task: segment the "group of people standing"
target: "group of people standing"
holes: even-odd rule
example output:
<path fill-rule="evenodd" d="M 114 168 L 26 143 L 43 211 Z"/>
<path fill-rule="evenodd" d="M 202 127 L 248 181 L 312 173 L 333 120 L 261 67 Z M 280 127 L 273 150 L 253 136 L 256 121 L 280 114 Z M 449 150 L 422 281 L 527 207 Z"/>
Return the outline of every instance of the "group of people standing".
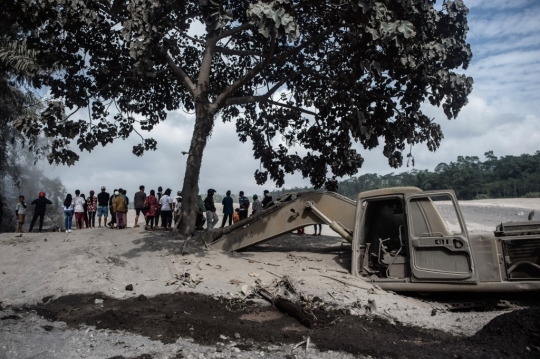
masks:
<path fill-rule="evenodd" d="M 223 209 L 223 217 L 220 229 L 224 227 L 227 220 L 229 226 L 243 219 L 247 218 L 250 214 L 254 215 L 259 212 L 268 207 L 272 201 L 272 197 L 267 189 L 263 194 L 263 201 L 259 200 L 258 195 L 252 195 L 253 203 L 252 207 L 248 197 L 246 197 L 243 191 L 239 191 L 239 207 L 235 209 L 234 208 L 230 190 L 228 190 L 222 201 Z M 219 220 L 217 215 L 213 196 L 216 191 L 210 188 L 207 192 L 207 196 L 203 202 L 204 210 L 206 214 L 207 230 L 212 230 Z M 202 219 L 198 217 L 197 224 L 197 228 L 202 229 Z M 199 214 L 201 218 L 203 212 L 201 207 Z"/>
<path fill-rule="evenodd" d="M 65 232 L 71 234 L 74 216 L 76 229 L 94 228 L 96 215 L 98 218 L 98 227 L 102 227 L 102 217 L 104 226 L 116 229 L 125 229 L 127 225 L 127 213 L 130 202 L 125 189 L 119 188 L 114 190 L 111 196 L 103 185 L 100 193 L 96 195 L 92 189 L 87 196 L 77 189 L 74 198 L 71 194 L 67 194 L 63 204 Z M 167 230 L 171 230 L 173 217 L 175 224 L 179 221 L 182 198 L 179 190 L 173 200 L 171 196 L 172 191 L 169 187 L 165 191 L 159 186 L 157 194 L 153 188 L 147 196 L 145 192 L 145 186 L 141 185 L 133 197 L 133 206 L 136 212 L 134 227 L 139 227 L 139 219 L 141 212 L 145 220 L 145 229 L 152 230 L 159 225 L 159 221 L 161 217 L 161 226 Z M 222 201 L 224 215 L 220 228 L 224 228 L 226 221 L 230 225 L 257 213 L 268 207 L 273 200 L 268 190 L 264 190 L 262 202 L 256 194 L 252 196 L 253 203 L 245 196 L 243 191 L 239 191 L 239 207 L 234 209 L 233 200 L 230 189 Z M 210 188 L 204 201 L 199 195 L 199 212 L 196 225 L 200 230 L 205 221 L 203 214 L 206 214 L 207 230 L 211 230 L 219 222 L 213 197 L 215 190 Z M 46 206 L 53 203 L 45 197 L 45 192 L 39 192 L 38 198 L 31 203 L 35 208 L 34 214 L 30 227 L 30 232 L 32 231 L 36 221 L 39 217 L 39 233 L 42 229 Z M 22 227 L 25 222 L 27 207 L 24 196 L 20 196 L 16 208 L 16 212 L 18 224 L 17 232 L 19 236 L 23 233 Z M 110 211 L 110 221 L 107 223 Z"/>
<path fill-rule="evenodd" d="M 39 217 L 39 232 L 41 233 L 43 226 L 44 217 L 46 209 L 46 205 L 53 203 L 50 200 L 46 198 L 46 193 L 42 191 L 38 193 L 38 198 L 30 203 L 35 206 L 34 210 L 34 214 L 31 222 L 29 231 L 32 232 L 36 221 Z M 28 206 L 25 202 L 25 197 L 21 195 L 15 209 L 18 225 L 16 233 L 18 237 L 22 236 L 23 231 L 22 227 L 25 222 L 26 214 Z"/>
<path fill-rule="evenodd" d="M 103 185 L 100 193 L 95 197 L 95 191 L 91 190 L 88 198 L 78 190 L 75 191 L 75 198 L 70 194 L 67 195 L 63 205 L 66 233 L 72 232 L 72 220 L 75 215 L 76 229 L 91 228 L 95 227 L 95 218 L 97 213 L 98 221 L 98 227 L 102 227 L 102 217 L 103 219 L 103 227 L 107 226 L 114 229 L 125 229 L 127 225 L 127 215 L 130 202 L 125 189 L 119 188 L 114 190 L 111 196 Z M 180 212 L 181 198 L 180 194 L 173 200 L 171 196 L 172 189 L 167 189 L 163 192 L 162 187 L 159 187 L 157 193 L 152 189 L 147 197 L 145 190 L 145 186 L 140 185 L 138 192 L 135 193 L 133 203 L 136 213 L 134 227 L 139 227 L 138 223 L 141 212 L 146 221 L 145 229 L 154 230 L 154 226 L 158 226 L 160 216 L 162 220 L 162 228 L 169 230 L 172 228 L 173 211 Z M 111 219 L 108 223 L 109 211 L 111 214 Z"/>
<path fill-rule="evenodd" d="M 101 217 L 105 214 L 105 219 L 108 213 L 103 213 L 102 208 L 104 204 L 106 209 L 107 209 L 109 199 L 108 192 L 106 200 L 103 195 L 105 187 L 102 187 L 102 192 L 96 196 L 93 190 L 89 191 L 88 199 L 78 188 L 75 192 L 75 199 L 71 194 L 67 194 L 63 203 L 64 219 L 65 231 L 68 233 L 72 232 L 72 227 L 73 217 L 75 217 L 75 221 L 76 229 L 92 228 L 95 227 L 95 221 L 96 213 L 98 216 L 98 224 L 101 228 Z"/>

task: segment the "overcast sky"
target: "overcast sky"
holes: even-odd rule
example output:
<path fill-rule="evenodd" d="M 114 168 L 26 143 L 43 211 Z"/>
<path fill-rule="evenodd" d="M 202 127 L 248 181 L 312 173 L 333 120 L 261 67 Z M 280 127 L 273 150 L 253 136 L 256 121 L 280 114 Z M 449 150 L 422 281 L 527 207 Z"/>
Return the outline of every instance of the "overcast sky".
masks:
<path fill-rule="evenodd" d="M 465 0 L 466 5 L 470 8 L 469 19 L 470 30 L 468 40 L 472 46 L 473 60 L 466 73 L 474 78 L 474 89 L 469 98 L 469 103 L 461 112 L 457 120 L 448 121 L 441 110 L 428 106 L 424 109 L 427 114 L 441 124 L 445 136 L 440 148 L 433 154 L 423 145 L 416 146 L 412 152 L 415 159 L 415 168 L 433 170 L 437 163 L 455 161 L 458 155 L 474 155 L 484 159 L 484 153 L 492 149 L 497 156 L 533 153 L 540 149 L 540 17 L 540 0 Z M 60 177 L 69 194 L 78 188 L 85 193 L 92 189 L 96 191 L 104 184 L 109 190 L 119 187 L 127 188 L 130 198 L 142 183 L 146 186 L 147 192 L 160 186 L 169 187 L 175 192 L 181 189 L 187 157 L 179 152 L 188 150 L 194 123 L 194 115 L 180 111 L 170 113 L 166 121 L 157 126 L 149 135 L 158 141 L 158 151 L 145 153 L 143 157 L 135 157 L 131 152 L 132 146 L 140 141 L 135 135 L 125 141 L 119 140 L 113 144 L 98 148 L 91 153 L 80 153 L 81 160 L 74 166 L 51 166 L 45 163 L 40 164 L 48 176 Z M 276 188 L 274 184 L 269 182 L 264 186 L 257 186 L 253 176 L 260 163 L 252 158 L 251 142 L 240 143 L 236 134 L 235 125 L 217 120 L 212 135 L 205 150 L 199 185 L 201 194 L 211 187 L 224 194 L 229 189 L 235 193 L 243 189 L 249 195 Z M 397 171 L 389 167 L 380 147 L 372 152 L 360 150 L 366 161 L 358 174 L 369 173 L 383 174 L 411 170 L 405 166 Z M 286 188 L 309 185 L 309 180 L 296 175 L 286 177 Z"/>

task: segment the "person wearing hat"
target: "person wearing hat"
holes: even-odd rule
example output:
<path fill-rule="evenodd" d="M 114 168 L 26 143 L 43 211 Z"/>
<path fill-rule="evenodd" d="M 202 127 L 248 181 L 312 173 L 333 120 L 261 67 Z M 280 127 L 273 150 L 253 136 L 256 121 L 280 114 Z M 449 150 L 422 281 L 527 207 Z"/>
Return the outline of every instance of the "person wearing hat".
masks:
<path fill-rule="evenodd" d="M 216 208 L 214 202 L 213 195 L 216 191 L 213 189 L 209 189 L 207 192 L 207 196 L 204 201 L 205 209 L 206 209 L 207 225 L 207 231 L 208 231 L 212 230 L 215 225 L 219 220 L 217 215 L 216 212 Z"/>
<path fill-rule="evenodd" d="M 261 202 L 264 210 L 267 206 L 272 202 L 272 197 L 269 192 L 268 190 L 264 190 L 263 194 L 263 198 Z"/>
<path fill-rule="evenodd" d="M 252 215 L 254 215 L 257 213 L 262 211 L 263 210 L 263 206 L 257 195 L 256 194 L 254 195 L 253 196 Z"/>
<path fill-rule="evenodd" d="M 229 226 L 233 224 L 232 223 L 234 210 L 233 205 L 233 200 L 231 196 L 231 192 L 229 189 L 226 193 L 226 197 L 224 197 L 222 201 L 223 209 L 223 214 L 224 214 L 221 226 L 221 228 L 223 228 L 228 217 L 228 219 Z"/>
<path fill-rule="evenodd" d="M 101 191 L 97 196 L 98 207 L 97 209 L 98 223 L 98 227 L 101 227 L 101 217 L 104 217 L 104 225 L 105 227 L 107 223 L 108 211 L 108 207 L 110 196 L 108 192 L 106 192 L 106 187 L 102 185 L 101 190 Z"/>
<path fill-rule="evenodd" d="M 52 204 L 52 202 L 46 198 L 45 192 L 41 191 L 38 195 L 38 199 L 36 199 L 30 204 L 35 205 L 34 211 L 34 215 L 30 225 L 29 232 L 32 232 L 35 222 L 39 216 L 39 232 L 41 233 L 47 204 Z"/>
<path fill-rule="evenodd" d="M 113 202 L 113 212 L 115 213 L 116 217 L 117 225 L 116 229 L 124 229 L 126 228 L 126 224 L 124 221 L 124 215 L 126 211 L 127 213 L 127 204 L 123 195 L 121 195 L 120 191 L 121 189 L 117 190 L 114 194 L 115 196 Z"/>

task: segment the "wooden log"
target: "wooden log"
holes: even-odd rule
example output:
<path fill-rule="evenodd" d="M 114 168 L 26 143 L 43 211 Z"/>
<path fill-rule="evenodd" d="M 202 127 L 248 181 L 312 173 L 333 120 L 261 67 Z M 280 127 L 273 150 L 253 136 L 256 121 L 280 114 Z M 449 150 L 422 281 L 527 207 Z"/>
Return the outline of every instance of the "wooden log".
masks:
<path fill-rule="evenodd" d="M 308 328 L 312 328 L 316 324 L 316 320 L 311 318 L 307 315 L 299 304 L 290 301 L 280 297 L 274 298 L 274 304 L 276 308 L 282 312 L 287 314 L 292 317 L 298 320 L 302 324 Z"/>

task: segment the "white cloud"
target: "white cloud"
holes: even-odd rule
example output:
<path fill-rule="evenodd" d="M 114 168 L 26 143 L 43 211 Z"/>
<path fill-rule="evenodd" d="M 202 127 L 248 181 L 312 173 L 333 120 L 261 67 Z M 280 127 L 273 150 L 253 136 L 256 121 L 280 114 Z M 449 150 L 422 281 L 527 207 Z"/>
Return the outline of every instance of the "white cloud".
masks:
<path fill-rule="evenodd" d="M 524 36 L 514 36 L 503 42 L 495 38 L 484 40 L 480 46 L 473 46 L 474 57 L 480 59 L 486 56 L 495 54 L 506 53 L 512 50 L 519 50 L 526 51 L 529 49 L 534 49 L 540 47 L 540 37 L 536 34 L 528 34 Z"/>
<path fill-rule="evenodd" d="M 465 3 L 470 9 L 475 10 L 480 9 L 501 10 L 506 9 L 504 10 L 510 9 L 521 8 L 531 4 L 535 4 L 535 0 L 510 0 L 512 1 L 506 0 L 466 0 Z"/>
<path fill-rule="evenodd" d="M 538 19 L 538 10 L 534 11 L 526 11 L 515 13 L 500 13 L 488 16 L 482 15 L 471 24 L 468 38 L 472 40 L 490 38 L 501 37 L 512 35 L 522 35 L 526 34 L 537 33 L 540 28 L 540 25 Z"/>

